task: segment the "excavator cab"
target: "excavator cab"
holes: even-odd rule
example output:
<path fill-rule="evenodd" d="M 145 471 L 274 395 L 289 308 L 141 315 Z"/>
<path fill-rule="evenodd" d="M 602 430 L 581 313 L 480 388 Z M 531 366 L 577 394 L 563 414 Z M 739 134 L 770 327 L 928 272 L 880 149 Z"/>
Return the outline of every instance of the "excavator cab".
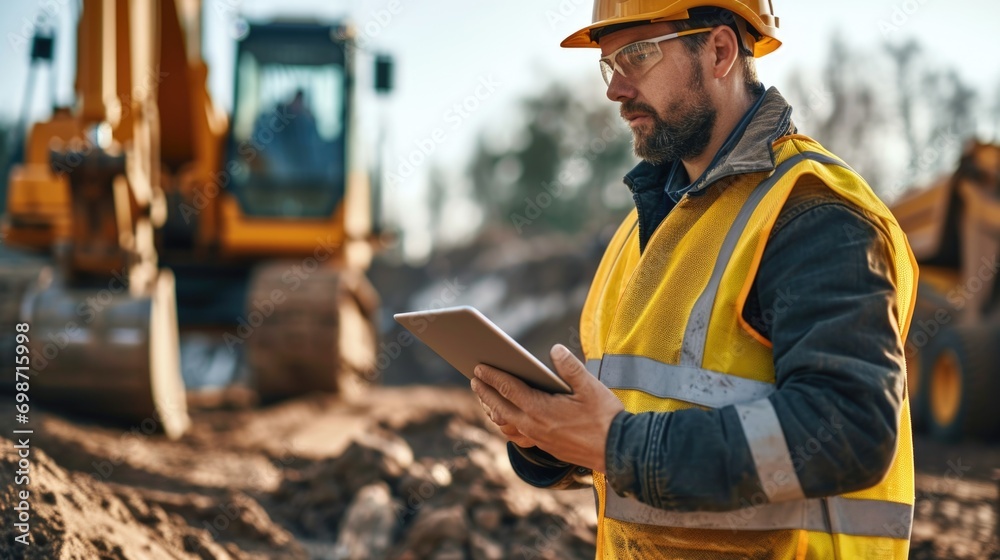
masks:
<path fill-rule="evenodd" d="M 343 27 L 312 24 L 280 23 L 254 24 L 243 23 L 240 28 L 235 69 L 233 115 L 226 150 L 226 169 L 231 175 L 230 187 L 246 216 L 293 219 L 327 217 L 343 199 L 345 193 L 350 82 Z"/>

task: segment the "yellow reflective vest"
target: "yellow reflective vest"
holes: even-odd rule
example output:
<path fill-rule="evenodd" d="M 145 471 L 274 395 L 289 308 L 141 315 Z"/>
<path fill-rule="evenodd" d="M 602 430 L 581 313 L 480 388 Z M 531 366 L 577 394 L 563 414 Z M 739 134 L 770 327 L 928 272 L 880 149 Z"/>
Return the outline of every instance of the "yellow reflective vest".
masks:
<path fill-rule="evenodd" d="M 730 512 L 681 512 L 657 509 L 609 490 L 603 473 L 594 472 L 598 512 L 597 558 L 635 558 L 906 559 L 914 501 L 914 483 L 908 399 L 904 398 L 900 414 L 896 454 L 886 477 L 872 488 L 827 498 L 805 499 L 796 472 L 809 466 L 792 461 L 778 418 L 766 397 L 774 391 L 775 376 L 771 343 L 743 319 L 742 311 L 752 285 L 771 229 L 798 179 L 806 174 L 815 176 L 842 198 L 874 215 L 890 240 L 895 274 L 898 321 L 905 340 L 916 291 L 916 264 L 904 235 L 893 216 L 859 175 L 813 140 L 793 134 L 774 142 L 776 169 L 771 173 L 754 173 L 724 179 L 698 196 L 685 196 L 659 225 L 640 256 L 636 211 L 632 210 L 611 240 L 594 279 L 582 313 L 580 333 L 588 368 L 619 397 L 628 412 L 675 411 L 696 406 L 716 408 L 735 404 L 760 480 L 763 496 L 750 507 Z"/>

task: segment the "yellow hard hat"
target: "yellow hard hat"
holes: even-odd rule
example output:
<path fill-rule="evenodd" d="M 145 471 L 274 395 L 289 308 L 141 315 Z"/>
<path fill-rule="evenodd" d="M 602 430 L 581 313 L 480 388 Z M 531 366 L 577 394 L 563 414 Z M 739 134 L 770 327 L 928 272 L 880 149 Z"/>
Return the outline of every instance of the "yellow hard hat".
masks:
<path fill-rule="evenodd" d="M 753 52 L 755 57 L 761 57 L 777 49 L 781 44 L 778 35 L 779 20 L 774 14 L 771 0 L 594 0 L 592 24 L 574 33 L 561 42 L 561 46 L 567 48 L 599 48 L 598 43 L 591 38 L 591 32 L 609 26 L 642 21 L 657 22 L 684 20 L 690 17 L 688 10 L 696 8 L 713 7 L 726 9 L 743 18 L 760 36 L 754 43 Z"/>

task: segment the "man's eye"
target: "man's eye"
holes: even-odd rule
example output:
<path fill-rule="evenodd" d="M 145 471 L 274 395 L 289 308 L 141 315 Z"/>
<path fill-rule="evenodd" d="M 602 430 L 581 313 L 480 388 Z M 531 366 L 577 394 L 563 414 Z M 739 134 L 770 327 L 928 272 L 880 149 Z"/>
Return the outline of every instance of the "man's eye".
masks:
<path fill-rule="evenodd" d="M 635 65 L 641 64 L 650 58 L 651 52 L 650 47 L 654 48 L 656 47 L 649 43 L 637 43 L 629 46 L 625 49 L 622 52 L 628 64 Z"/>
<path fill-rule="evenodd" d="M 641 65 L 649 58 L 649 54 L 644 52 L 637 52 L 633 53 L 629 53 L 625 55 L 626 63 L 632 66 L 637 66 Z"/>

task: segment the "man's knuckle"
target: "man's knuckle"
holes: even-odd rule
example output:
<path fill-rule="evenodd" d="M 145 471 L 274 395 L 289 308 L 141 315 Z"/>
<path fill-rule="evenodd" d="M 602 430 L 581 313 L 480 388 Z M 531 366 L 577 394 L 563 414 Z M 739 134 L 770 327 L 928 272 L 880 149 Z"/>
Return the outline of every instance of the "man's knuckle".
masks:
<path fill-rule="evenodd" d="M 497 389 L 500 394 L 505 397 L 509 397 L 512 391 L 511 385 L 509 381 L 502 381 L 497 384 Z"/>

